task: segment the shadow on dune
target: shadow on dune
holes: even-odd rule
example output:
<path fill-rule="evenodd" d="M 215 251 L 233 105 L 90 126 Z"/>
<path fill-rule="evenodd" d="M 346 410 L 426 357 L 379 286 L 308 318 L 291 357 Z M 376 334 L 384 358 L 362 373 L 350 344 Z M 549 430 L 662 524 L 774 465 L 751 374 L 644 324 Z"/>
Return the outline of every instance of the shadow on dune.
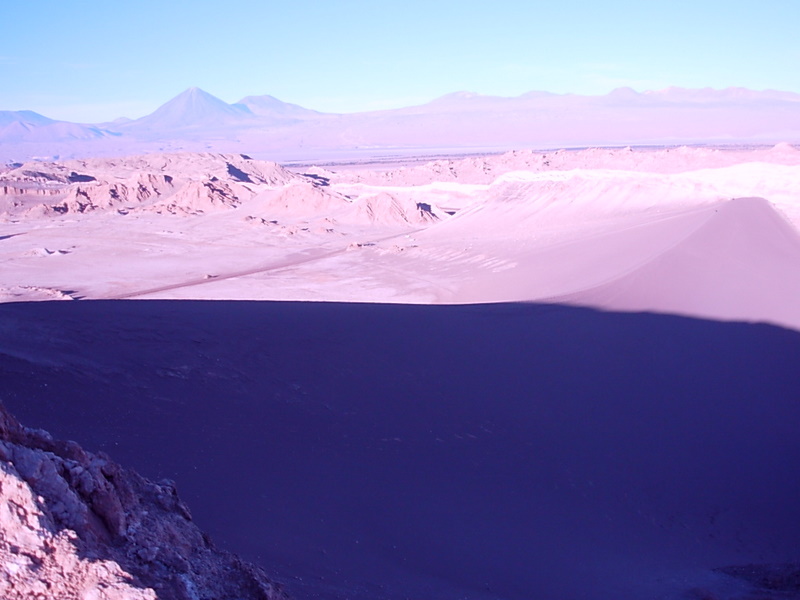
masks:
<path fill-rule="evenodd" d="M 221 545 L 261 564 L 299 598 L 678 598 L 746 594 L 746 585 L 713 569 L 729 565 L 784 563 L 800 560 L 800 478 L 800 333 L 771 326 L 707 321 L 661 315 L 608 313 L 558 305 L 508 304 L 461 306 L 431 306 L 239 302 L 87 301 L 0 305 L 0 396 L 22 422 L 101 451 L 150 478 L 174 478 L 197 523 Z"/>

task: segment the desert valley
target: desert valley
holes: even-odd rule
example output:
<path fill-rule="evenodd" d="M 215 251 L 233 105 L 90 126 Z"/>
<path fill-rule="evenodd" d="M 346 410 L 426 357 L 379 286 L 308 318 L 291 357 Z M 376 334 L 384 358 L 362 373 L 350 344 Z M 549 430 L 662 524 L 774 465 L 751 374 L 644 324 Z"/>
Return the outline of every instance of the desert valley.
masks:
<path fill-rule="evenodd" d="M 261 95 L 231 105 L 193 88 L 142 119 L 94 125 L 59 122 L 7 110 L 0 126 L 0 353 L 0 400 L 28 429 L 4 413 L 0 422 L 1 496 L 20 509 L 2 514 L 0 589 L 9 599 L 31 589 L 78 598 L 304 598 L 367 600 L 679 599 L 774 600 L 800 597 L 800 484 L 795 476 L 800 456 L 800 96 L 789 93 L 674 89 L 645 94 L 622 89 L 601 98 L 534 93 L 503 99 L 458 93 L 416 108 L 330 116 Z"/>
<path fill-rule="evenodd" d="M 558 302 L 614 310 L 650 311 L 731 320 L 767 322 L 799 329 L 800 319 L 797 228 L 800 224 L 800 151 L 786 143 L 761 149 L 701 148 L 560 150 L 552 152 L 514 151 L 496 155 L 432 161 L 370 169 L 356 163 L 337 170 L 313 166 L 287 168 L 243 155 L 205 154 L 154 154 L 118 159 L 93 159 L 22 164 L 1 174 L 5 218 L 2 227 L 4 259 L 0 293 L 7 300 L 64 298 L 133 299 L 281 300 L 447 304 L 499 302 Z"/>

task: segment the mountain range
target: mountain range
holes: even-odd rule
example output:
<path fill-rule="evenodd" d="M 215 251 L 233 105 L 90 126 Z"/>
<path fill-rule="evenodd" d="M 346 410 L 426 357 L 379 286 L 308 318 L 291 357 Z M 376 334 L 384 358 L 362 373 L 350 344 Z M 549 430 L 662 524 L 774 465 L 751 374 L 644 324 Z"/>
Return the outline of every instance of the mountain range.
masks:
<path fill-rule="evenodd" d="M 800 142 L 800 94 L 772 90 L 754 91 L 745 88 L 701 89 L 670 88 L 639 93 L 630 88 L 620 88 L 601 96 L 531 92 L 515 97 L 498 97 L 465 92 L 449 94 L 422 105 L 387 110 L 344 114 L 322 113 L 266 95 L 248 96 L 232 105 L 196 87 L 183 92 L 148 115 L 132 120 L 123 118 L 100 124 L 82 124 L 55 120 L 31 111 L 0 111 L 0 159 L 10 161 L 41 157 L 76 157 L 114 155 L 156 151 L 205 150 L 244 152 L 268 159 L 329 158 L 345 154 L 428 153 L 458 149 L 465 152 L 533 148 L 632 145 L 660 145 Z"/>

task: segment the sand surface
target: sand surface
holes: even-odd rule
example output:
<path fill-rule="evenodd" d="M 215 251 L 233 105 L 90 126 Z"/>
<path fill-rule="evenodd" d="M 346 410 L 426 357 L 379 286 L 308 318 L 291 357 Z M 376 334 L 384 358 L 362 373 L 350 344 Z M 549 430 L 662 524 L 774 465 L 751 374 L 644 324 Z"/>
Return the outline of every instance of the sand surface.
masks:
<path fill-rule="evenodd" d="M 617 310 L 652 311 L 733 320 L 764 321 L 800 329 L 800 237 L 800 151 L 786 145 L 753 150 L 671 149 L 645 151 L 628 149 L 546 153 L 520 152 L 378 169 L 301 167 L 290 171 L 271 163 L 234 155 L 184 154 L 26 165 L 3 175 L 5 216 L 0 217 L 0 299 L 11 300 L 63 298 L 218 299 L 342 301 L 438 304 L 516 301 L 555 301 Z"/>
<path fill-rule="evenodd" d="M 547 598 L 582 599 L 786 598 L 793 596 L 753 590 L 744 582 L 714 570 L 728 566 L 785 564 L 798 561 L 799 450 L 800 333 L 776 327 L 536 304 L 433 306 L 362 304 L 165 301 L 81 301 L 1 305 L 0 394 L 20 418 L 109 454 L 151 478 L 174 478 L 197 523 L 224 547 L 259 563 L 297 598 Z"/>

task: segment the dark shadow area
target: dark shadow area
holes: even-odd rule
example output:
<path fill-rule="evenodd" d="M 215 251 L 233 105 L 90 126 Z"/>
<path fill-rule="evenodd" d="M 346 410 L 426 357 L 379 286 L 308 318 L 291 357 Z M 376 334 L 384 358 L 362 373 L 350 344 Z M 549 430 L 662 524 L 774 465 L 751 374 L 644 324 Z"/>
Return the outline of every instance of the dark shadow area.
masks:
<path fill-rule="evenodd" d="M 312 180 L 321 187 L 325 187 L 329 186 L 330 178 L 322 176 L 318 174 L 310 173 L 302 173 L 302 176 L 308 178 Z"/>
<path fill-rule="evenodd" d="M 749 584 L 720 570 L 732 565 L 792 563 L 800 560 L 800 478 L 800 333 L 771 326 L 707 321 L 662 315 L 610 313 L 556 305 L 513 304 L 445 306 L 173 301 L 83 301 L 0 305 L 0 397 L 22 422 L 74 440 L 154 479 L 174 478 L 197 523 L 220 545 L 262 565 L 299 598 L 500 598 L 619 599 L 709 597 L 744 598 Z"/>
<path fill-rule="evenodd" d="M 131 470 L 122 468 L 103 454 L 88 453 L 75 443 L 55 440 L 45 431 L 21 426 L 0 402 L 0 501 L 8 504 L 12 512 L 5 511 L 0 519 L 0 549 L 4 565 L 22 562 L 22 566 L 0 583 L 2 598 L 45 598 L 38 590 L 47 589 L 46 598 L 89 598 L 93 589 L 106 589 L 117 580 L 99 561 L 112 561 L 117 564 L 127 585 L 142 590 L 150 590 L 152 594 L 136 594 L 135 590 L 114 590 L 114 597 L 156 597 L 161 599 L 196 598 L 287 600 L 260 569 L 216 548 L 191 520 L 190 512 L 178 497 L 173 482 L 150 482 Z M 18 575 L 21 568 L 33 573 L 26 577 Z M 14 494 L 14 490 L 27 489 L 27 494 Z M 68 544 L 63 543 L 64 533 L 72 541 Z M 33 512 L 38 518 L 27 518 Z"/>
<path fill-rule="evenodd" d="M 67 178 L 70 183 L 83 183 L 96 181 L 96 178 L 92 176 L 83 174 L 79 174 L 73 171 Z"/>
<path fill-rule="evenodd" d="M 253 182 L 249 175 L 237 167 L 227 162 L 227 170 L 228 174 L 236 180 L 240 182 L 249 183 L 253 183 Z"/>

